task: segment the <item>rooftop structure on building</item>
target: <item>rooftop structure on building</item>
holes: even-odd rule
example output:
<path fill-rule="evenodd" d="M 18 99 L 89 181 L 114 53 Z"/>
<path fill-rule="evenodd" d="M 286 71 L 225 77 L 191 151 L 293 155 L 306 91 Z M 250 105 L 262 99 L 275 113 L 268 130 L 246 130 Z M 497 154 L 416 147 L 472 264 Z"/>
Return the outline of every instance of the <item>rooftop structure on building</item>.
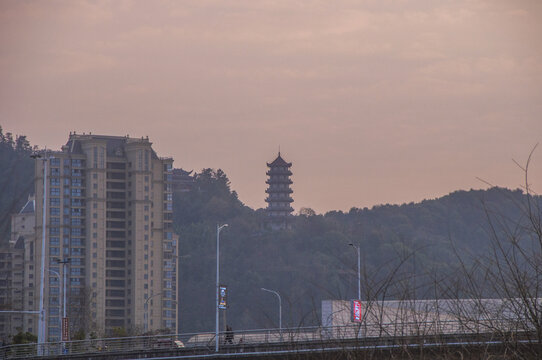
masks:
<path fill-rule="evenodd" d="M 194 179 L 193 170 L 189 171 L 184 170 L 181 168 L 173 169 L 173 192 L 188 192 L 193 190 L 195 180 Z"/>
<path fill-rule="evenodd" d="M 285 161 L 281 156 L 280 151 L 279 152 L 277 158 L 270 163 L 266 163 L 269 169 L 267 172 L 268 180 L 265 182 L 269 185 L 266 191 L 268 195 L 265 200 L 268 204 L 266 209 L 269 221 L 272 228 L 283 228 L 287 227 L 287 221 L 288 217 L 293 211 L 291 204 L 293 201 L 291 195 L 293 191 L 290 187 L 293 182 L 289 177 L 293 174 L 290 170 L 292 164 Z"/>
<path fill-rule="evenodd" d="M 45 224 L 45 263 L 50 272 L 46 274 L 44 283 L 45 297 L 47 340 L 54 341 L 59 339 L 62 286 L 52 272 L 62 275 L 65 267 L 67 272 L 67 312 L 71 333 L 81 329 L 88 333 L 109 334 L 115 327 L 138 332 L 160 330 L 177 331 L 177 238 L 173 232 L 172 219 L 172 202 L 173 158 L 158 157 L 147 137 L 136 137 L 70 133 L 68 140 L 61 151 L 43 152 L 35 164 L 36 230 L 35 260 L 38 269 L 41 256 L 41 233 Z M 46 206 L 43 210 L 45 168 Z M 68 261 L 69 267 L 60 266 L 59 261 Z M 45 209 L 46 223 L 41 220 Z"/>

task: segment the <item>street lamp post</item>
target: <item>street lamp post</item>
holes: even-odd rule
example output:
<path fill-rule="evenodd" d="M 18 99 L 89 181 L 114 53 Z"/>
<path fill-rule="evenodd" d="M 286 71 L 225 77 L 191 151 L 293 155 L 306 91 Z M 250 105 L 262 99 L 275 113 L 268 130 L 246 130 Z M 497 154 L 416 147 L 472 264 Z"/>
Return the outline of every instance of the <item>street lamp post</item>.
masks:
<path fill-rule="evenodd" d="M 217 240 L 217 244 L 216 267 L 216 290 L 215 288 L 216 294 L 216 317 L 215 340 L 215 352 L 218 352 L 219 348 L 219 293 L 220 289 L 219 280 L 219 250 L 220 236 L 220 232 L 223 228 L 228 226 L 228 224 L 221 225 L 217 224 L 217 232 L 216 236 Z"/>
<path fill-rule="evenodd" d="M 46 231 L 47 197 L 47 162 L 51 157 L 48 158 L 44 152 L 44 158 L 39 154 L 34 154 L 30 156 L 36 160 L 42 157 L 43 165 L 43 196 L 42 219 L 42 233 L 40 273 L 40 294 L 38 326 L 38 354 L 43 356 L 43 343 L 45 343 L 46 332 L 45 325 L 45 308 L 44 304 L 45 272 Z"/>
<path fill-rule="evenodd" d="M 56 271 L 49 269 L 45 269 L 55 275 L 57 278 L 60 286 L 61 282 L 61 278 L 60 274 Z M 62 318 L 60 318 L 59 324 L 60 336 L 60 340 L 62 337 Z M 59 304 L 59 318 L 60 316 L 60 308 L 62 308 L 62 304 L 63 303 Z M 61 298 L 60 301 L 61 302 L 62 302 Z"/>
<path fill-rule="evenodd" d="M 281 342 L 282 340 L 282 312 L 281 299 L 280 295 L 277 291 L 271 290 L 265 288 L 261 288 L 261 290 L 275 294 L 278 298 L 279 302 L 279 331 Z"/>
<path fill-rule="evenodd" d="M 144 304 L 144 326 L 145 334 L 148 330 L 148 302 L 154 297 L 162 295 L 164 292 L 162 291 L 147 298 Z"/>
<path fill-rule="evenodd" d="M 63 260 L 61 260 L 57 258 L 57 260 L 58 264 L 62 264 L 63 268 L 63 311 L 62 318 L 65 319 L 67 315 L 66 313 L 67 303 L 67 290 L 66 292 L 67 286 L 67 266 L 71 259 L 72 258 L 66 258 Z M 65 347 L 64 332 L 65 332 L 63 319 L 61 322 L 61 334 L 62 348 L 64 351 Z"/>
<path fill-rule="evenodd" d="M 352 243 L 348 244 L 357 250 L 357 257 L 358 273 L 358 300 L 361 300 L 361 280 L 360 261 L 361 261 L 360 256 L 360 247 L 355 245 Z"/>

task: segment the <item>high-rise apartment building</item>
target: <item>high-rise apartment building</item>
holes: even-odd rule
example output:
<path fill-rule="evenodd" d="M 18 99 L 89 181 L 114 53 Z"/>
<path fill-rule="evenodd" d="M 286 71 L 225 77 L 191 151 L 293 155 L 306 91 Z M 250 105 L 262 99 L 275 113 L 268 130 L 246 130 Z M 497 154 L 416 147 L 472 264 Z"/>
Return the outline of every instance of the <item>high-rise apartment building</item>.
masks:
<path fill-rule="evenodd" d="M 36 221 L 35 262 L 38 269 L 41 256 L 43 226 L 45 226 L 45 277 L 43 286 L 45 298 L 47 340 L 59 340 L 62 314 L 62 286 L 65 268 L 67 283 L 66 303 L 71 333 L 80 329 L 108 334 L 116 327 L 141 332 L 165 329 L 177 332 L 177 240 L 172 228 L 172 158 L 158 158 L 148 138 L 136 138 L 73 133 L 61 151 L 42 152 L 35 164 Z M 68 265 L 58 264 L 69 260 Z M 43 207 L 44 189 L 46 201 Z M 43 211 L 45 211 L 45 225 L 43 221 Z M 38 270 L 36 282 L 40 282 Z"/>
<path fill-rule="evenodd" d="M 0 339 L 3 343 L 7 343 L 10 336 L 15 334 L 23 329 L 23 279 L 24 275 L 23 262 L 23 254 L 24 250 L 22 246 L 23 242 L 20 241 L 15 244 L 10 243 L 0 247 L 0 310 L 5 311 L 10 311 L 10 313 L 0 313 Z"/>
<path fill-rule="evenodd" d="M 8 312 L 0 313 L 0 340 L 4 343 L 10 342 L 10 337 L 21 331 L 34 333 L 37 315 L 25 312 L 29 310 L 34 310 L 33 295 L 34 297 L 32 256 L 33 242 L 35 238 L 34 229 L 35 224 L 34 207 L 34 197 L 30 196 L 27 202 L 19 212 L 11 215 L 11 235 L 9 241 L 4 242 L 0 249 L 0 310 Z"/>
<path fill-rule="evenodd" d="M 18 300 L 14 302 L 11 310 L 37 311 L 37 294 L 40 294 L 36 287 L 34 250 L 35 242 L 35 199 L 33 195 L 30 195 L 26 203 L 19 212 L 11 216 L 10 256 L 12 260 L 13 270 L 11 274 L 12 284 L 16 285 L 21 292 L 22 297 L 17 294 L 12 295 Z M 38 318 L 37 314 L 33 314 L 26 312 L 18 314 L 15 313 L 11 315 L 13 319 L 22 319 L 22 323 L 16 320 L 11 323 L 17 323 L 16 327 L 10 330 L 10 335 L 13 335 L 19 331 L 37 333 Z"/>

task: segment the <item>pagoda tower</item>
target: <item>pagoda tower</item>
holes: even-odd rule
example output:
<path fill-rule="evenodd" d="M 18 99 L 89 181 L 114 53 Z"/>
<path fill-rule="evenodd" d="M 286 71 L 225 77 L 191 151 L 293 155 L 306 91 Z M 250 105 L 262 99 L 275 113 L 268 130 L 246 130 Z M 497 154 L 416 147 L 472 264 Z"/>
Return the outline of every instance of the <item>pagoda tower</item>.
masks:
<path fill-rule="evenodd" d="M 289 205 L 294 201 L 291 197 L 293 190 L 289 187 L 292 183 L 290 177 L 293 173 L 289 170 L 293 163 L 287 163 L 281 156 L 279 151 L 277 158 L 272 162 L 266 164 L 270 171 L 267 171 L 268 180 L 265 182 L 269 185 L 266 191 L 268 197 L 264 200 L 269 204 L 266 210 L 270 222 L 273 228 L 286 228 L 286 218 L 293 212 L 293 208 Z"/>

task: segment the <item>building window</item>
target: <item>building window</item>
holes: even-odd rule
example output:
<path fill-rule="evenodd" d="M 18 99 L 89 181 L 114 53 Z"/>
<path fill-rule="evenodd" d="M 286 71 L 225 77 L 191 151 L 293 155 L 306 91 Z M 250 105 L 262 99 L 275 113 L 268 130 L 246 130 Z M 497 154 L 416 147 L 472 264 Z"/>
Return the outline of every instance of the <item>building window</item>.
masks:
<path fill-rule="evenodd" d="M 72 241 L 72 246 L 84 246 L 84 239 L 78 238 L 73 238 Z"/>
<path fill-rule="evenodd" d="M 102 147 L 100 147 L 99 162 L 99 166 L 101 169 L 105 168 L 104 152 L 104 148 Z"/>
<path fill-rule="evenodd" d="M 84 216 L 83 214 L 83 210 L 81 209 L 72 209 L 71 214 L 73 216 L 80 217 Z"/>
<path fill-rule="evenodd" d="M 84 249 L 78 248 L 72 248 L 71 251 L 71 255 L 74 256 L 84 256 L 84 252 L 85 253 Z"/>
<path fill-rule="evenodd" d="M 82 170 L 78 169 L 72 169 L 71 174 L 72 177 L 81 177 L 83 173 Z"/>
<path fill-rule="evenodd" d="M 93 148 L 93 167 L 96 168 L 98 167 L 98 149 L 95 145 Z"/>

